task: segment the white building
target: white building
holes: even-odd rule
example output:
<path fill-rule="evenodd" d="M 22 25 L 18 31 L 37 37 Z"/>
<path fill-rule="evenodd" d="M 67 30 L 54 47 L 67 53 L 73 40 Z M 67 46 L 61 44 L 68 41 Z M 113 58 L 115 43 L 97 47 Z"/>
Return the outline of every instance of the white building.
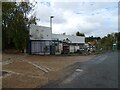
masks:
<path fill-rule="evenodd" d="M 53 40 L 57 40 L 58 39 L 60 41 L 62 41 L 62 46 L 61 51 L 62 51 L 67 48 L 68 48 L 68 51 L 72 53 L 77 51 L 77 50 L 81 48 L 79 47 L 82 47 L 84 45 L 85 41 L 85 37 L 75 36 L 68 35 L 58 34 L 52 34 L 52 38 Z"/>
<path fill-rule="evenodd" d="M 84 46 L 85 41 L 85 37 L 77 36 L 66 35 L 58 34 L 52 34 L 52 32 L 49 27 L 40 26 L 32 25 L 31 24 L 29 33 L 30 35 L 29 51 L 30 54 L 54 54 L 69 53 L 69 52 L 73 53 L 77 51 L 79 49 Z"/>

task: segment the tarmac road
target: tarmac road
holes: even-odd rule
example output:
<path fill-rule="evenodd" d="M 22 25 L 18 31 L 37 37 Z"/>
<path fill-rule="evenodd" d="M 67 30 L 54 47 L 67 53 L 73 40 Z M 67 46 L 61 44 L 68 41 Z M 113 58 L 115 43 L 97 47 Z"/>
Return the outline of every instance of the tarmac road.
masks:
<path fill-rule="evenodd" d="M 118 88 L 118 56 L 120 56 L 120 53 L 114 52 L 109 52 L 111 53 L 107 53 L 96 57 L 92 60 L 82 63 L 80 63 L 79 67 L 76 68 L 73 73 L 66 78 L 61 81 L 52 83 L 52 84 L 47 85 L 43 88 Z"/>

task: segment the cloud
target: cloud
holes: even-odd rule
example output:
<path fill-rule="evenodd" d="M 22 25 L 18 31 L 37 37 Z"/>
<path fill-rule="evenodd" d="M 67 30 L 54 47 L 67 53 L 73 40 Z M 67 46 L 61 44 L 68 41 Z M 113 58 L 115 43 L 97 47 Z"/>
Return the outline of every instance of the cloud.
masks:
<path fill-rule="evenodd" d="M 118 30 L 118 6 L 116 2 L 50 2 L 49 5 L 43 4 L 42 4 L 39 2 L 36 7 L 36 15 L 39 19 L 40 17 L 40 22 L 37 23 L 40 25 L 50 26 L 49 25 L 49 19 L 52 14 L 54 16 L 53 21 L 53 33 L 60 33 L 60 34 L 65 32 L 68 34 L 74 34 L 78 31 L 85 33 L 86 36 L 92 35 L 95 36 L 103 36 L 108 33 L 114 32 Z"/>
<path fill-rule="evenodd" d="M 60 9 L 53 9 L 52 16 L 53 14 L 54 18 L 53 23 L 61 24 L 62 23 L 66 23 L 67 21 L 63 14 L 64 11 Z"/>
<path fill-rule="evenodd" d="M 59 8 L 65 10 L 71 10 L 69 11 L 74 10 L 78 8 L 79 8 L 80 3 L 76 2 L 54 2 L 54 6 L 55 8 Z"/>
<path fill-rule="evenodd" d="M 50 21 L 50 16 L 53 15 L 55 17 L 53 22 L 55 23 L 59 23 L 57 24 L 62 23 L 66 22 L 66 20 L 63 16 L 63 14 L 60 10 L 52 8 L 47 4 L 45 4 L 42 2 L 43 3 L 39 2 L 38 3 L 35 9 L 35 11 L 36 17 L 40 19 L 41 22 L 45 23 L 49 23 Z M 61 13 L 60 14 L 60 12 L 61 12 Z"/>

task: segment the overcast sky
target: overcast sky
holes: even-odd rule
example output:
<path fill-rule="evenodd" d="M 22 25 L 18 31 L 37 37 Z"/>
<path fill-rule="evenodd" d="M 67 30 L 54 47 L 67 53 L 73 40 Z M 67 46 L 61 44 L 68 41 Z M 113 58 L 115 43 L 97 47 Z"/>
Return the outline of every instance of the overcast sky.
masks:
<path fill-rule="evenodd" d="M 118 31 L 118 3 L 116 2 L 78 2 L 74 1 L 70 2 L 60 2 L 40 0 L 41 1 L 37 1 L 37 6 L 36 4 L 35 11 L 31 14 L 35 13 L 33 14 L 37 15 L 35 16 L 41 20 L 36 22 L 39 24 L 37 25 L 48 26 L 49 28 L 50 24 L 50 16 L 52 15 L 54 16 L 52 25 L 53 25 L 52 29 L 53 33 L 60 34 L 65 33 L 70 35 L 74 34 L 78 31 L 82 33 L 85 33 L 86 36 L 98 36 L 102 37 L 109 33 L 116 32 Z"/>

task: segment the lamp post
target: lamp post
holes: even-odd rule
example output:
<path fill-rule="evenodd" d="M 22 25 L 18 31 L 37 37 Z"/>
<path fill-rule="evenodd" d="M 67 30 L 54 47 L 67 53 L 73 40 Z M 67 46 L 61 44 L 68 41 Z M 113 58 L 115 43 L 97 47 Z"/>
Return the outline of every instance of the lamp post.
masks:
<path fill-rule="evenodd" d="M 50 16 L 50 29 L 52 32 L 52 18 L 54 18 L 54 16 Z"/>

